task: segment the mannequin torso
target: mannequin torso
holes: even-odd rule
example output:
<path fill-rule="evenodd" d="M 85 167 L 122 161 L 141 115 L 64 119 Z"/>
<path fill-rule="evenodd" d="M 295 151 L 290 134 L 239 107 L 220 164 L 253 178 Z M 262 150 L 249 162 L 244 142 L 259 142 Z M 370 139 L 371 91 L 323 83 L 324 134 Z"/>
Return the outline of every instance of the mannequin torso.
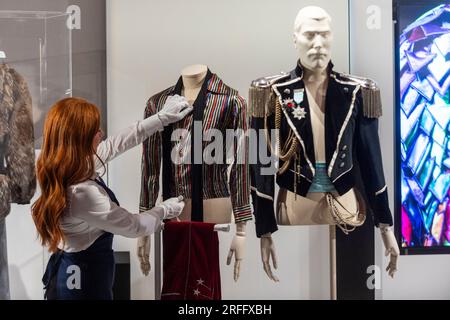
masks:
<path fill-rule="evenodd" d="M 213 199 L 207 199 L 203 200 L 203 220 L 208 223 L 223 224 L 230 223 L 232 214 L 232 206 L 230 198 L 217 198 Z M 185 206 L 179 218 L 180 220 L 185 221 L 191 221 L 191 213 L 192 203 L 191 199 L 185 199 Z"/>
<path fill-rule="evenodd" d="M 186 67 L 181 72 L 183 83 L 182 95 L 187 99 L 190 104 L 193 104 L 197 97 L 200 91 L 206 76 L 208 68 L 204 65 L 197 64 Z M 231 198 L 215 198 L 213 199 L 207 199 L 203 200 L 203 222 L 222 224 L 231 222 L 232 210 Z M 191 219 L 192 199 L 185 199 L 185 206 L 179 218 L 181 221 L 190 221 Z"/>
<path fill-rule="evenodd" d="M 335 225 L 331 212 L 326 200 L 325 193 L 321 192 L 310 192 L 304 197 L 295 194 L 287 189 L 281 188 L 278 193 L 276 211 L 278 224 L 283 225 L 323 225 L 321 224 Z M 326 71 L 317 71 L 315 72 L 305 69 L 304 81 L 311 118 L 316 163 L 325 163 L 325 125 L 324 121 L 326 94 L 328 81 L 328 77 Z M 353 188 L 345 194 L 340 197 L 337 192 L 333 193 L 336 198 L 339 202 L 337 205 L 339 209 L 355 212 L 358 210 L 358 203 Z"/>

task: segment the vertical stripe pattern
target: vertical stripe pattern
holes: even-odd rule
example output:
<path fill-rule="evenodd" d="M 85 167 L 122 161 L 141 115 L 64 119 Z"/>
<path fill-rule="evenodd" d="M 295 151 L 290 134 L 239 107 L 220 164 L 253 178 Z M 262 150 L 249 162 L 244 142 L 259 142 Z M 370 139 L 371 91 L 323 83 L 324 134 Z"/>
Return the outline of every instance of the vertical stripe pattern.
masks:
<path fill-rule="evenodd" d="M 203 163 L 203 199 L 210 199 L 226 197 L 231 197 L 235 222 L 247 221 L 252 219 L 252 210 L 250 202 L 250 181 L 248 159 L 248 125 L 247 106 L 245 100 L 239 96 L 237 91 L 224 84 L 214 73 L 209 81 L 203 118 L 203 149 L 216 140 L 213 134 L 208 136 L 208 130 L 213 129 L 220 131 L 222 139 L 222 150 L 223 156 L 218 163 L 214 161 L 210 164 Z M 144 142 L 141 168 L 142 172 L 140 202 L 140 210 L 143 211 L 153 207 L 156 203 L 160 189 L 159 178 L 161 170 L 162 150 L 162 135 L 158 132 Z M 191 165 L 187 163 L 176 164 L 172 163 L 172 181 L 163 183 L 169 183 L 171 188 L 170 192 L 172 196 L 182 195 L 187 198 L 191 198 Z M 171 87 L 153 96 L 147 101 L 144 117 L 148 117 L 160 111 L 168 96 L 172 94 L 175 87 Z M 179 157 L 189 158 L 191 146 L 189 134 L 181 138 L 180 143 L 171 141 L 171 151 L 176 150 Z M 174 124 L 172 130 L 185 129 L 185 133 L 190 132 L 193 122 L 193 116 L 189 115 L 184 119 Z M 233 143 L 229 145 L 232 149 L 227 151 L 227 130 L 231 132 L 242 132 L 242 135 L 234 135 Z M 232 155 L 232 159 L 227 159 L 227 155 Z"/>

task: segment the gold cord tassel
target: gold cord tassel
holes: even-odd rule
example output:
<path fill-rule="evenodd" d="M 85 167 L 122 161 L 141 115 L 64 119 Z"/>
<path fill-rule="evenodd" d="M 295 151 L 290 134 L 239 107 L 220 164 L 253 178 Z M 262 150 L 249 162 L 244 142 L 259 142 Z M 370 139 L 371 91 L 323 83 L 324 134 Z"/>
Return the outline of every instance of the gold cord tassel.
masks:
<path fill-rule="evenodd" d="M 273 105 L 271 111 L 271 102 L 273 102 L 273 95 L 270 87 L 259 87 L 251 86 L 249 90 L 249 99 L 248 104 L 250 113 L 252 117 L 261 118 L 265 117 L 266 115 L 270 115 L 273 111 Z"/>
<path fill-rule="evenodd" d="M 379 88 L 372 88 L 362 87 L 362 91 L 364 116 L 370 118 L 378 118 L 382 116 L 382 111 L 381 94 Z"/>
<path fill-rule="evenodd" d="M 279 131 L 281 126 L 281 118 L 282 108 L 280 103 L 278 99 L 276 99 L 275 106 L 275 121 L 276 139 L 276 143 L 278 150 L 277 155 L 280 160 L 284 161 L 283 166 L 278 170 L 278 174 L 284 174 L 289 167 L 292 157 L 296 153 L 299 144 L 297 139 L 291 130 L 290 130 L 287 141 L 284 143 L 283 148 L 281 146 L 280 135 Z M 266 140 L 269 151 L 273 154 L 272 146 L 270 136 L 268 130 L 268 116 L 266 113 L 265 118 L 265 132 Z"/>

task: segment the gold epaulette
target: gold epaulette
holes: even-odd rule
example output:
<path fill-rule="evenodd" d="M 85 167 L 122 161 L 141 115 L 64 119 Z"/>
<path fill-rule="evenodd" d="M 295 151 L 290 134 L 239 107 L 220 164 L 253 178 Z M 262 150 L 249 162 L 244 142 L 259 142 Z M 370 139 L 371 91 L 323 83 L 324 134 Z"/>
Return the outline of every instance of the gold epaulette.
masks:
<path fill-rule="evenodd" d="M 372 118 L 378 118 L 382 116 L 382 106 L 380 89 L 375 81 L 371 79 L 356 76 L 342 73 L 340 73 L 341 76 L 361 86 L 362 97 L 363 99 L 363 113 L 365 117 Z"/>
<path fill-rule="evenodd" d="M 252 82 L 249 91 L 249 99 L 248 103 L 250 114 L 254 117 L 262 118 L 270 115 L 274 112 L 275 104 L 275 94 L 272 90 L 272 85 L 280 80 L 285 78 L 290 75 L 287 73 L 281 73 L 276 75 L 265 77 L 259 78 L 253 81 Z"/>

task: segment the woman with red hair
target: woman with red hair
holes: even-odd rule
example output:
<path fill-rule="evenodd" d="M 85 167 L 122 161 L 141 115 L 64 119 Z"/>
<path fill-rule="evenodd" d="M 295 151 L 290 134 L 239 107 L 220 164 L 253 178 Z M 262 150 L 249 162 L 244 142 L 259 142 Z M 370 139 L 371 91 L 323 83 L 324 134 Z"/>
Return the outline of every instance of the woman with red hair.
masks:
<path fill-rule="evenodd" d="M 177 217 L 185 206 L 182 197 L 169 199 L 153 208 L 140 214 L 133 214 L 122 208 L 113 193 L 102 180 L 97 171 L 105 168 L 104 164 L 131 148 L 141 143 L 155 132 L 163 130 L 164 126 L 182 119 L 193 110 L 184 98 L 179 96 L 171 96 L 167 100 L 162 110 L 157 114 L 134 124 L 102 142 L 102 132 L 100 128 L 100 113 L 96 106 L 81 98 L 67 98 L 56 103 L 49 112 L 45 121 L 43 147 L 37 162 L 37 177 L 42 194 L 32 206 L 32 216 L 42 243 L 53 252 L 43 278 L 47 299 L 112 299 L 112 289 L 114 273 L 114 259 L 112 247 L 113 234 L 134 238 L 152 234 L 160 228 L 162 220 Z"/>

